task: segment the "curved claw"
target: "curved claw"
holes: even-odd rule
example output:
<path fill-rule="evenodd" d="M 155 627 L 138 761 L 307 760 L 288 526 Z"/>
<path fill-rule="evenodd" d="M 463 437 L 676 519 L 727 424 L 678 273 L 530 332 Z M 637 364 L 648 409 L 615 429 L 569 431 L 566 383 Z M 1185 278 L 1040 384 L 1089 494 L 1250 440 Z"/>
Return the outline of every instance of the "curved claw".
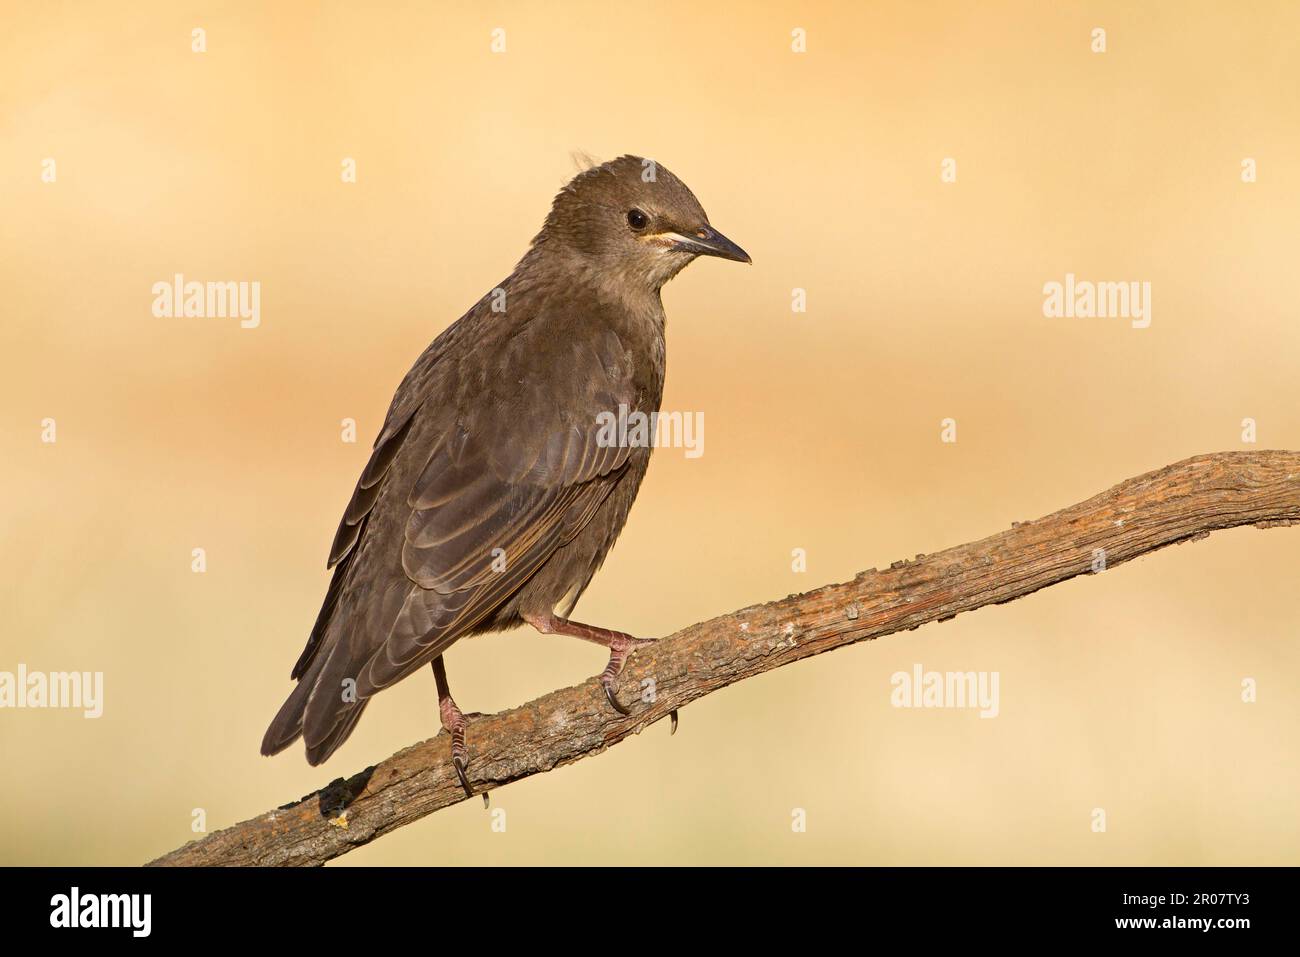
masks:
<path fill-rule="evenodd" d="M 630 716 L 630 711 L 619 703 L 610 684 L 602 682 L 602 686 L 605 692 L 607 699 L 612 707 L 623 716 Z"/>
<path fill-rule="evenodd" d="M 466 796 L 472 798 L 473 794 L 466 776 L 466 762 L 459 757 L 453 756 L 453 765 L 455 769 L 460 783 L 465 792 Z"/>
<path fill-rule="evenodd" d="M 678 711 L 675 709 L 670 712 L 670 720 L 671 724 L 670 731 L 670 736 L 675 735 L 678 728 Z"/>

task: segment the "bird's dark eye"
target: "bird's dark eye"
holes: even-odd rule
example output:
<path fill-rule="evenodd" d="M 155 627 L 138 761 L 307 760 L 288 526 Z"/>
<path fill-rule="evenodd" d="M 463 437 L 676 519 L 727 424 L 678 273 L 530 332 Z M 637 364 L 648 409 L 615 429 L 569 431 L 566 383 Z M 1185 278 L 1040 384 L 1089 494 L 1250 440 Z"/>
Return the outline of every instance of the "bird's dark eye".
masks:
<path fill-rule="evenodd" d="M 627 219 L 630 226 L 633 230 L 640 230 L 645 228 L 649 221 L 647 215 L 639 209 L 633 208 L 627 214 Z"/>

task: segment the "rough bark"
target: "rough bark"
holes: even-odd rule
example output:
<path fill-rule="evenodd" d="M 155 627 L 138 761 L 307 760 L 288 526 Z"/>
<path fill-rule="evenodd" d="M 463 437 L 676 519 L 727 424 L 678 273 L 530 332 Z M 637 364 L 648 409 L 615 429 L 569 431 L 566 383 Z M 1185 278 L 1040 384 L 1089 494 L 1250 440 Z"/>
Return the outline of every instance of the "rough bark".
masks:
<path fill-rule="evenodd" d="M 1007 602 L 1076 576 L 1093 573 L 1103 555 L 1106 570 L 1170 544 L 1201 538 L 1218 529 L 1248 525 L 1267 527 L 1300 523 L 1300 452 L 1260 451 L 1197 456 L 1125 482 L 1086 501 L 974 542 L 858 574 L 853 580 L 743 609 L 690 626 L 631 656 L 622 676 L 622 701 L 634 701 L 644 679 L 654 679 L 654 702 L 634 704 L 632 717 L 621 717 L 608 706 L 596 680 L 554 692 L 510 711 L 474 720 L 469 727 L 470 779 L 478 793 L 594 755 L 714 690 L 828 650 L 941 621 L 983 606 Z M 298 801 L 190 843 L 152 862 L 156 865 L 319 865 L 437 810 L 466 799 L 453 771 L 445 731 L 345 780 L 340 779 Z"/>

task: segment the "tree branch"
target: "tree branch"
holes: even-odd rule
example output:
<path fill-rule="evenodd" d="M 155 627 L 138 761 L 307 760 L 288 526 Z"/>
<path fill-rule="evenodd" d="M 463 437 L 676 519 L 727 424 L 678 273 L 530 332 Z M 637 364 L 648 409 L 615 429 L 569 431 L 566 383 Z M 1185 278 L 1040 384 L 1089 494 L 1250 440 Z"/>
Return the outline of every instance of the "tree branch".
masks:
<path fill-rule="evenodd" d="M 516 709 L 472 721 L 468 737 L 471 782 L 478 793 L 597 754 L 713 690 L 835 648 L 940 621 L 983 606 L 1011 601 L 1047 586 L 1093 571 L 1102 557 L 1106 569 L 1168 545 L 1207 536 L 1212 530 L 1245 525 L 1268 527 L 1300 523 L 1300 452 L 1262 451 L 1197 456 L 1125 482 L 1085 502 L 972 543 L 858 574 L 853 580 L 741 610 L 693 625 L 632 655 L 623 673 L 623 701 L 632 700 L 645 678 L 654 680 L 655 701 L 636 705 L 632 717 L 622 717 L 609 708 L 596 680 L 551 693 Z M 154 861 L 153 865 L 319 865 L 464 798 L 452 766 L 445 731 L 347 779 L 340 779 L 299 801 L 192 842 Z"/>

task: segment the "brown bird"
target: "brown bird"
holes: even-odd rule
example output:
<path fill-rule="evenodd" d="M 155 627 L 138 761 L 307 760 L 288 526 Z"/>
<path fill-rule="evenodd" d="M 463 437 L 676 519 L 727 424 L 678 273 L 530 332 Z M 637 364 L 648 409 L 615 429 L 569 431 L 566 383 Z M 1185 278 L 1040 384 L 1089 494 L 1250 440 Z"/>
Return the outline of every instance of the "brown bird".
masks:
<path fill-rule="evenodd" d="M 714 229 L 693 193 L 667 168 L 627 155 L 580 173 L 557 194 L 545 223 L 510 276 L 433 341 L 402 380 L 335 536 L 327 567 L 335 568 L 321 610 L 291 677 L 299 681 L 264 735 L 261 753 L 273 755 L 303 736 L 310 765 L 321 764 L 347 739 L 373 695 L 431 662 L 444 726 L 450 733 L 454 766 L 468 795 L 465 717 L 451 697 L 442 656 L 457 639 L 529 623 L 541 633 L 575 636 L 609 648 L 610 658 L 599 678 L 611 705 L 626 714 L 615 693 L 625 657 L 647 641 L 567 618 L 621 531 L 648 465 L 652 448 L 608 441 L 608 414 L 656 413 L 660 408 L 665 369 L 665 320 L 660 287 L 702 254 L 748 263 L 751 257 Z"/>

